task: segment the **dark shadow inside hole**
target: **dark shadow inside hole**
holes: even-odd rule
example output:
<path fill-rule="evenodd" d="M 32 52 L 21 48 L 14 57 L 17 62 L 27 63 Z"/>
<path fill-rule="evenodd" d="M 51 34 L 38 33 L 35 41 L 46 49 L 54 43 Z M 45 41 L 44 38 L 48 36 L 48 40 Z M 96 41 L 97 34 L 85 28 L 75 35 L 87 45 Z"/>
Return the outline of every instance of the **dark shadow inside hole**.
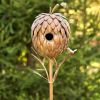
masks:
<path fill-rule="evenodd" d="M 51 33 L 47 33 L 45 36 L 47 40 L 52 40 L 53 38 L 53 34 Z"/>

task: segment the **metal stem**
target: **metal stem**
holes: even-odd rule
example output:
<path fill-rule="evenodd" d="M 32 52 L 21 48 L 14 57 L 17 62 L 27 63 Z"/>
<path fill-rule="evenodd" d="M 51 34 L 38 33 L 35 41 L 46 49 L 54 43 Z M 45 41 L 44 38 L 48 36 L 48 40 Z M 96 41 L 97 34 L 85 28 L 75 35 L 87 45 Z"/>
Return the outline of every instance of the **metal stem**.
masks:
<path fill-rule="evenodd" d="M 49 59 L 49 94 L 50 100 L 53 100 L 53 60 L 51 59 Z"/>

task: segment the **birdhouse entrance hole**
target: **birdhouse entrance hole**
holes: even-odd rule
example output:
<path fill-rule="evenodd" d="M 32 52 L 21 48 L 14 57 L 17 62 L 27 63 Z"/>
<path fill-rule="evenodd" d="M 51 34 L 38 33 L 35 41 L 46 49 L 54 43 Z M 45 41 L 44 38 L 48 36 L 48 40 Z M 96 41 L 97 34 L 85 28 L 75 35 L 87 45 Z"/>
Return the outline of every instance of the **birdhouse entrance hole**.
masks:
<path fill-rule="evenodd" d="M 48 41 L 49 39 L 49 41 L 53 39 L 53 34 L 51 33 L 47 33 L 45 36 Z"/>

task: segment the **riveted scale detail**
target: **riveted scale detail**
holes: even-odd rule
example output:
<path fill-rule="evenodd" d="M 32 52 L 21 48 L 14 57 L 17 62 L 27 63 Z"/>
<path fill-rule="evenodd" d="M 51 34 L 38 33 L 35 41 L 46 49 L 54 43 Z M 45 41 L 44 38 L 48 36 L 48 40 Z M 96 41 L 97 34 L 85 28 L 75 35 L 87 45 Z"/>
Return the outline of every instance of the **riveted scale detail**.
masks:
<path fill-rule="evenodd" d="M 43 14 L 39 14 L 36 18 L 32 25 L 31 30 L 32 42 L 35 49 L 41 56 L 46 57 L 53 58 L 57 57 L 60 53 L 62 53 L 67 46 L 69 40 L 70 34 L 70 29 L 69 24 L 64 16 L 63 16 L 59 13 L 50 14 L 48 13 L 41 13 Z"/>

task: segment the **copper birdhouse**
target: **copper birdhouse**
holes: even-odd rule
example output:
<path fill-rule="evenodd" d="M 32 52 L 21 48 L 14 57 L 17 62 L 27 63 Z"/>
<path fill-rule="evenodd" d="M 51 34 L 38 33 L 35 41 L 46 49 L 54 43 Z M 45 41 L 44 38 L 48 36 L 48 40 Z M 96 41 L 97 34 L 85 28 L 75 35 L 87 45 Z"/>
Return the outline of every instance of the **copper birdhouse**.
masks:
<path fill-rule="evenodd" d="M 70 29 L 69 24 L 65 17 L 59 13 L 52 13 L 54 14 L 46 13 L 41 13 L 43 14 L 39 14 L 36 18 L 32 25 L 31 30 L 32 43 L 34 47 L 34 48 L 41 56 L 46 57 L 53 58 L 57 57 L 60 53 L 62 53 L 67 46 L 68 44 L 70 33 Z"/>

